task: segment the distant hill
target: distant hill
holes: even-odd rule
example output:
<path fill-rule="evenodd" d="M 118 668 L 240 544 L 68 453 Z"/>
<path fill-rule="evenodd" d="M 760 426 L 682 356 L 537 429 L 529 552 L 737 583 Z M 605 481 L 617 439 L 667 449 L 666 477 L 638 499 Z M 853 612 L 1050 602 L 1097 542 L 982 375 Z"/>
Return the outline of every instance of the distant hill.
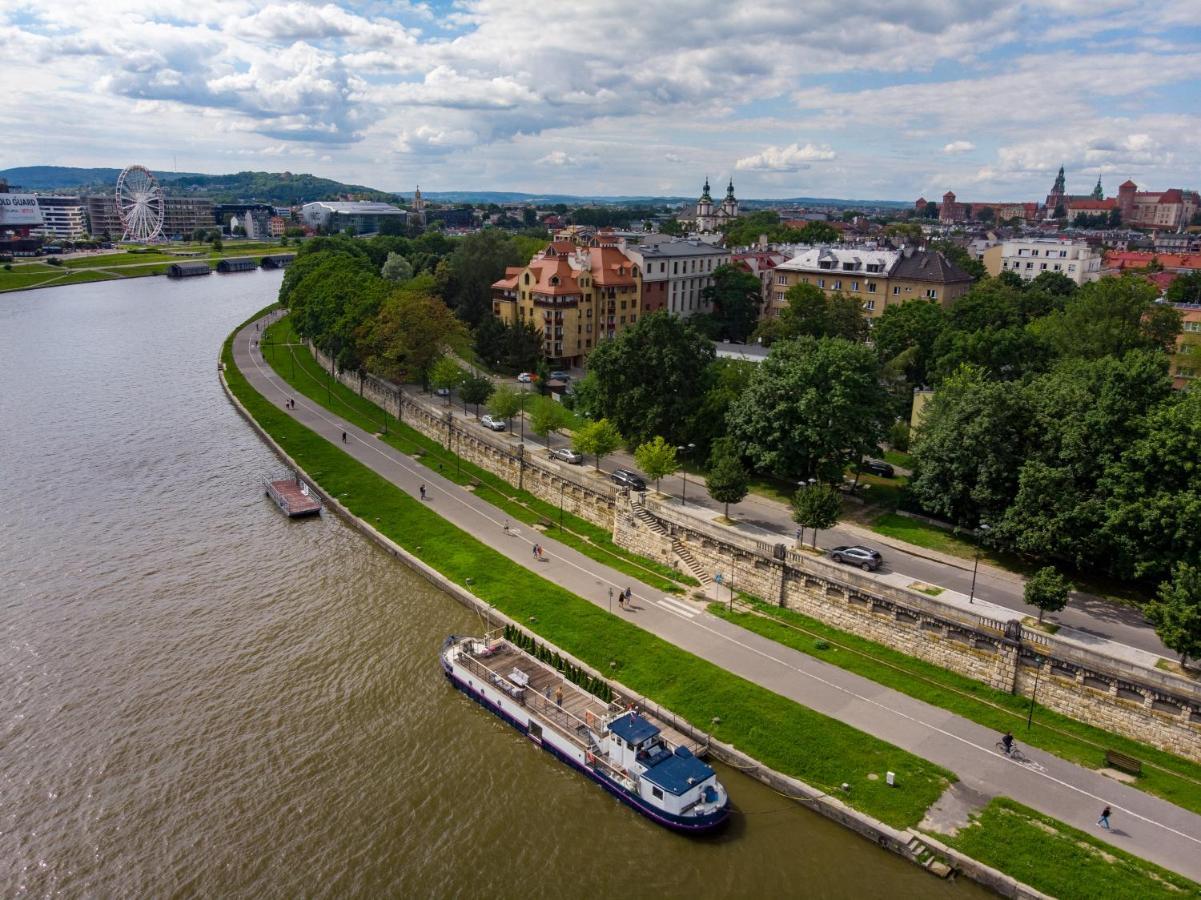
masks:
<path fill-rule="evenodd" d="M 339 197 L 347 194 L 364 199 L 391 200 L 395 195 L 364 186 L 346 184 L 308 174 L 249 172 L 221 175 L 151 171 L 170 193 L 195 193 L 213 197 L 218 202 L 257 201 L 285 205 Z M 121 171 L 115 168 L 85 168 L 46 166 L 29 166 L 0 170 L 0 178 L 6 179 L 12 188 L 31 191 L 112 190 Z"/>
<path fill-rule="evenodd" d="M 562 203 L 571 206 L 590 204 L 634 206 L 662 206 L 677 207 L 686 203 L 696 203 L 696 197 L 670 196 L 596 195 L 572 195 L 493 191 L 423 191 L 423 197 L 430 201 L 446 204 L 471 203 L 485 204 L 494 203 L 499 205 L 521 203 L 544 206 Z M 778 206 L 783 205 L 845 207 L 908 207 L 912 203 L 908 201 L 840 199 L 834 198 L 796 197 L 781 199 L 739 199 L 748 207 Z M 411 199 L 411 192 L 396 192 L 395 197 Z"/>

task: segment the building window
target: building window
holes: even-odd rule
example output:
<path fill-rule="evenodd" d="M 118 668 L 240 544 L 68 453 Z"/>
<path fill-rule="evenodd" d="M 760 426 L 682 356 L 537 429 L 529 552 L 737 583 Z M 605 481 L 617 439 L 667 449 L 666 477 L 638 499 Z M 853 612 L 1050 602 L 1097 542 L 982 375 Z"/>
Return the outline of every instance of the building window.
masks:
<path fill-rule="evenodd" d="M 866 287 L 868 293 L 877 293 L 877 283 L 868 281 Z"/>
<path fill-rule="evenodd" d="M 658 799 L 663 799 L 663 792 L 657 787 L 652 786 L 651 790 L 652 796 Z"/>
<path fill-rule="evenodd" d="M 832 290 L 842 290 L 842 284 L 841 280 L 835 280 L 832 285 Z"/>
<path fill-rule="evenodd" d="M 776 283 L 779 285 L 787 285 L 787 280 L 786 276 L 782 274 L 778 274 Z"/>
<path fill-rule="evenodd" d="M 872 312 L 875 308 L 875 300 L 867 300 L 864 304 L 864 309 Z"/>
<path fill-rule="evenodd" d="M 1061 264 L 1057 263 L 1053 266 L 1053 270 L 1057 272 L 1061 270 Z"/>
<path fill-rule="evenodd" d="M 930 299 L 937 299 L 937 289 L 926 289 L 926 297 Z"/>
<path fill-rule="evenodd" d="M 854 292 L 858 292 L 860 290 L 858 281 L 852 281 L 850 284 L 850 290 Z"/>
<path fill-rule="evenodd" d="M 900 293 L 900 287 L 898 286 L 894 286 L 892 290 L 892 294 L 897 297 Z"/>
<path fill-rule="evenodd" d="M 786 297 L 786 292 L 780 291 L 775 292 L 775 300 L 779 302 L 783 302 Z"/>

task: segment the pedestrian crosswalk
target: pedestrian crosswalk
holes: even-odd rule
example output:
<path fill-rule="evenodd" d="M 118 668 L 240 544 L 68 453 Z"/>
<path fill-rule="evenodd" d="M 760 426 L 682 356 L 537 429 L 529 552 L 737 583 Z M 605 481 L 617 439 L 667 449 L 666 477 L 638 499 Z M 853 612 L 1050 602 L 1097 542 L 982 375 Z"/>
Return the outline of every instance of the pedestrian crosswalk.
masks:
<path fill-rule="evenodd" d="M 699 615 L 700 611 L 688 604 L 672 597 L 664 597 L 658 601 L 658 605 L 668 611 L 685 617 L 691 619 Z"/>

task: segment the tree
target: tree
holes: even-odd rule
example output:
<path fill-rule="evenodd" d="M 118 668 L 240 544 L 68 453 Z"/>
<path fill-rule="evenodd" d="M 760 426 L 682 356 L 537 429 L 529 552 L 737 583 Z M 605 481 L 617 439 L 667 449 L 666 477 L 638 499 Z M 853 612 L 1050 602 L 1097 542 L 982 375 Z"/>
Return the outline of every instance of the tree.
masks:
<path fill-rule="evenodd" d="M 1146 618 L 1155 626 L 1157 634 L 1166 646 L 1180 654 L 1180 661 L 1183 666 L 1190 657 L 1194 659 L 1201 657 L 1201 569 L 1186 563 L 1180 563 L 1174 569 L 1172 579 L 1161 584 L 1156 598 L 1145 607 Z"/>
<path fill-rule="evenodd" d="M 487 401 L 489 412 L 495 417 L 505 419 L 510 430 L 512 430 L 512 419 L 522 408 L 524 401 L 524 395 L 505 383 L 496 387 Z"/>
<path fill-rule="evenodd" d="M 713 305 L 715 318 L 719 324 L 721 332 L 731 341 L 745 341 L 754 329 L 762 302 L 762 286 L 758 278 L 746 271 L 733 265 L 722 265 L 713 270 L 711 283 L 702 290 L 702 302 Z"/>
<path fill-rule="evenodd" d="M 1150 348 L 1170 350 L 1180 329 L 1181 318 L 1178 311 L 1169 306 L 1157 305 L 1158 288 L 1137 275 L 1126 275 L 1121 277 L 1107 277 L 1080 287 L 1066 303 L 1063 310 L 1036 321 L 1030 328 L 1060 355 L 1094 359 L 1109 355 L 1118 356 L 1131 349 Z"/>
<path fill-rule="evenodd" d="M 412 278 L 414 273 L 411 263 L 403 256 L 395 252 L 389 252 L 381 270 L 381 275 L 385 280 L 395 283 L 405 282 Z"/>
<path fill-rule="evenodd" d="M 682 224 L 675 218 L 673 217 L 663 222 L 659 225 L 659 233 L 669 236 L 680 237 L 685 234 L 685 230 Z"/>
<path fill-rule="evenodd" d="M 1187 304 L 1201 304 L 1201 271 L 1195 271 L 1185 274 L 1179 275 L 1170 283 L 1166 292 L 1166 298 L 1170 303 Z"/>
<path fill-rule="evenodd" d="M 921 244 L 924 236 L 921 226 L 916 223 L 894 223 L 885 227 L 883 235 L 895 244 L 905 245 L 917 247 Z"/>
<path fill-rule="evenodd" d="M 729 504 L 741 502 L 749 491 L 749 474 L 743 464 L 734 441 L 729 438 L 721 438 L 714 442 L 712 451 L 710 455 L 706 483 L 707 490 L 713 499 L 724 504 L 723 516 L 728 520 Z"/>
<path fill-rule="evenodd" d="M 905 381 L 909 390 L 927 384 L 935 342 L 946 326 L 946 316 L 938 303 L 928 300 L 916 300 L 888 306 L 877 320 L 872 330 L 872 340 L 882 365 L 892 364 Z"/>
<path fill-rule="evenodd" d="M 1045 613 L 1061 611 L 1067 604 L 1070 590 L 1068 583 L 1052 565 L 1037 570 L 1027 581 L 1024 588 L 1024 602 L 1039 609 L 1038 621 L 1041 625 Z"/>
<path fill-rule="evenodd" d="M 564 427 L 567 420 L 566 410 L 555 400 L 546 396 L 537 396 L 529 405 L 530 426 L 533 431 L 544 439 L 548 450 L 550 435 Z"/>
<path fill-rule="evenodd" d="M 1043 271 L 1026 285 L 1026 291 L 1041 291 L 1053 296 L 1066 298 L 1074 295 L 1078 287 L 1077 283 L 1061 272 Z"/>
<path fill-rule="evenodd" d="M 675 446 L 667 442 L 660 436 L 656 436 L 652 441 L 641 444 L 636 448 L 634 456 L 638 465 L 647 476 L 654 480 L 656 492 L 658 492 L 660 479 L 677 471 L 680 467 Z"/>
<path fill-rule="evenodd" d="M 752 376 L 747 390 L 730 408 L 728 418 L 730 434 L 757 468 L 787 478 L 814 476 L 826 480 L 840 479 L 847 464 L 875 450 L 891 417 L 888 397 L 878 378 L 878 364 L 873 349 L 841 339 L 804 338 L 777 344 Z"/>
<path fill-rule="evenodd" d="M 374 317 L 360 329 L 366 365 L 371 371 L 391 380 L 417 379 L 424 385 L 428 384 L 431 367 L 447 350 L 464 351 L 470 339 L 465 327 L 432 291 L 432 280 L 427 274 L 413 279 L 395 291 L 383 301 Z"/>
<path fill-rule="evenodd" d="M 838 243 L 841 239 L 840 233 L 825 222 L 813 221 L 808 223 L 798 231 L 798 242 L 806 244 L 827 244 Z"/>
<path fill-rule="evenodd" d="M 703 399 L 700 391 L 706 369 L 715 357 L 714 345 L 682 320 L 662 310 L 644 316 L 611 340 L 601 342 L 589 357 L 589 369 L 597 378 L 599 412 L 615 424 L 620 432 L 635 445 L 660 434 L 670 441 L 681 443 L 686 425 Z"/>
<path fill-rule="evenodd" d="M 492 381 L 478 372 L 471 372 L 462 382 L 460 388 L 460 396 L 464 404 L 465 409 L 468 404 L 474 404 L 477 418 L 478 418 L 480 404 L 486 402 L 495 390 Z"/>
<path fill-rule="evenodd" d="M 443 356 L 434 363 L 430 371 L 430 381 L 435 387 L 451 391 L 459 387 L 465 379 L 465 374 L 457 361 L 448 356 Z M 446 397 L 446 404 L 451 404 L 449 392 Z"/>
<path fill-rule="evenodd" d="M 468 324 L 476 325 L 487 315 L 491 315 L 491 285 L 504 275 L 505 268 L 523 262 L 512 239 L 499 230 L 488 229 L 459 238 L 448 260 L 450 278 L 447 292 L 443 297 Z"/>
<path fill-rule="evenodd" d="M 573 435 L 573 448 L 578 452 L 585 455 L 592 454 L 595 458 L 595 469 L 600 472 L 599 463 L 601 459 L 620 447 L 622 442 L 622 436 L 616 427 L 607 419 L 603 418 L 597 421 L 587 423 L 576 430 Z"/>
<path fill-rule="evenodd" d="M 833 527 L 837 523 L 841 509 L 841 499 L 836 488 L 826 483 L 815 483 L 800 488 L 791 499 L 793 520 L 803 528 L 810 528 L 814 530 L 812 545 L 817 550 L 817 531 Z"/>
<path fill-rule="evenodd" d="M 869 330 L 860 301 L 842 294 L 828 296 L 814 284 L 800 283 L 791 287 L 785 294 L 786 306 L 781 310 L 778 319 L 765 322 L 758 331 L 759 336 L 767 339 L 766 343 L 806 336 L 819 337 L 839 337 L 853 341 L 864 340 Z"/>

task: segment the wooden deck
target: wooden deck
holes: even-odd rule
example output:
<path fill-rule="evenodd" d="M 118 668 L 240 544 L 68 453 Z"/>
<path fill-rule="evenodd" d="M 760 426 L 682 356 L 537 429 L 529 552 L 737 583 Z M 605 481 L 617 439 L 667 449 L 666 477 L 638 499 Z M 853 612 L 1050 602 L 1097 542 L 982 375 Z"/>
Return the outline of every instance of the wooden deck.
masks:
<path fill-rule="evenodd" d="M 569 681 L 552 666 L 545 664 L 514 648 L 508 642 L 502 641 L 492 652 L 472 657 L 481 666 L 510 683 L 518 683 L 511 676 L 515 669 L 527 678 L 525 705 L 531 710 L 564 726 L 561 730 L 582 746 L 572 722 L 588 722 L 618 713 L 624 708 L 617 704 L 610 705 Z M 697 756 L 702 757 L 708 752 L 705 746 L 675 730 L 640 707 L 638 713 L 660 729 L 665 739 L 672 744 L 686 747 Z M 559 709 L 567 713 L 570 718 L 555 716 Z M 559 705 L 556 699 L 561 688 L 563 702 Z"/>
<path fill-rule="evenodd" d="M 293 518 L 318 514 L 322 507 L 321 501 L 311 489 L 306 492 L 302 481 L 294 478 L 265 479 L 265 491 L 286 515 Z"/>

